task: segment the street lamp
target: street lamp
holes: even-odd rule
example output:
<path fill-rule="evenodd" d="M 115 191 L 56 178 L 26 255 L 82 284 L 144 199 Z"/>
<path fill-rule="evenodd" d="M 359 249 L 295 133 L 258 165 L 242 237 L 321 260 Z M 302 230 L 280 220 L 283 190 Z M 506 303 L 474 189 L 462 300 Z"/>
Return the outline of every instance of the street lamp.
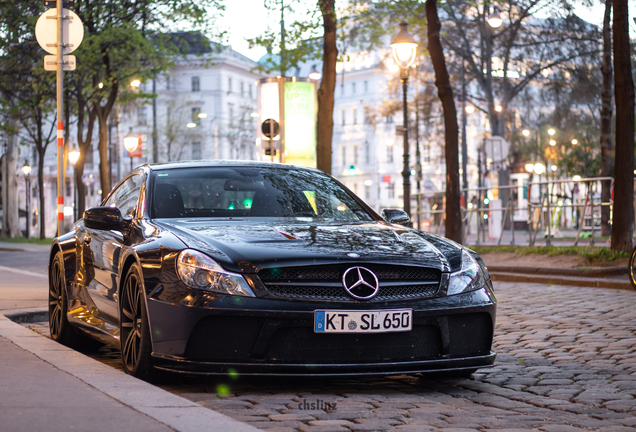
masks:
<path fill-rule="evenodd" d="M 526 129 L 523 129 L 522 131 L 522 135 L 525 137 L 529 137 L 530 133 L 530 130 Z"/>
<path fill-rule="evenodd" d="M 500 27 L 503 23 L 503 21 L 498 11 L 498 7 L 497 9 L 496 5 L 493 9 L 493 13 L 489 16 L 487 20 L 489 24 L 492 28 L 496 28 Z"/>
<path fill-rule="evenodd" d="M 25 178 L 26 186 L 26 239 L 30 238 L 30 210 L 29 206 L 30 198 L 30 173 L 32 168 L 29 164 L 28 166 L 28 162 L 25 158 L 25 162 L 21 169 L 22 172 Z"/>
<path fill-rule="evenodd" d="M 316 70 L 316 64 L 312 65 L 312 69 L 308 76 L 310 79 L 315 80 L 320 80 L 322 76 L 321 77 L 321 73 Z"/>
<path fill-rule="evenodd" d="M 546 166 L 541 163 L 537 163 L 535 164 L 534 165 L 534 173 L 536 173 L 538 175 L 542 175 L 546 170 Z"/>
<path fill-rule="evenodd" d="M 415 60 L 416 54 L 417 43 L 411 34 L 407 31 L 407 23 L 403 21 L 400 24 L 400 31 L 393 40 L 391 45 L 394 61 L 400 68 L 400 76 L 403 88 L 403 168 L 402 172 L 403 180 L 403 207 L 405 212 L 410 216 L 411 211 L 410 204 L 410 166 L 409 157 L 407 95 L 408 70 Z"/>
<path fill-rule="evenodd" d="M 130 160 L 130 169 L 132 172 L 133 166 L 133 152 L 137 149 L 138 145 L 138 138 L 133 134 L 132 127 L 130 127 L 129 132 L 124 138 L 124 145 L 125 149 L 129 152 Z"/>
<path fill-rule="evenodd" d="M 73 147 L 68 154 L 69 161 L 74 168 L 74 172 L 76 175 L 75 168 L 76 164 L 78 161 L 80 156 L 80 152 L 77 147 Z M 77 179 L 75 175 L 74 177 L 73 202 L 74 220 L 77 220 Z"/>

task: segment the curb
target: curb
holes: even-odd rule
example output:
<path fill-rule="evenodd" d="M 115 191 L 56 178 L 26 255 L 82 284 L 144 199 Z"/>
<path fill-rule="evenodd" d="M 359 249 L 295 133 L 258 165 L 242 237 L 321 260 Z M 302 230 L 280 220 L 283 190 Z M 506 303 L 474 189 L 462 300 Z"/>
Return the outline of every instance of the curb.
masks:
<path fill-rule="evenodd" d="M 633 290 L 630 281 L 606 279 L 598 279 L 587 277 L 577 277 L 571 276 L 567 277 L 555 275 L 544 275 L 520 273 L 502 272 L 489 272 L 493 281 L 509 282 L 540 283 L 554 285 L 603 288 Z"/>
<path fill-rule="evenodd" d="M 260 429 L 243 423 L 133 377 L 40 335 L 18 324 L 39 321 L 48 319 L 48 311 L 40 309 L 26 309 L 0 313 L 0 336 L 4 337 L 22 349 L 35 355 L 46 362 L 93 387 L 108 396 L 131 408 L 180 432 L 195 432 L 202 431 L 225 432 L 229 431 L 246 432 L 254 432 Z"/>

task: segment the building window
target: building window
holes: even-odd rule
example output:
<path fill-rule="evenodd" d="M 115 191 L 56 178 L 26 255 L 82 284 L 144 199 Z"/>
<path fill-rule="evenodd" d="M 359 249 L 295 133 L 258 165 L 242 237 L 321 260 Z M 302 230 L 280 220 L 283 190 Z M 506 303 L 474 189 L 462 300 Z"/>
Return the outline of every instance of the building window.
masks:
<path fill-rule="evenodd" d="M 199 114 L 201 113 L 201 109 L 200 107 L 196 107 L 191 109 L 191 121 L 196 124 L 199 125 L 200 125 L 200 120 Z"/>
<path fill-rule="evenodd" d="M 425 144 L 423 150 L 423 161 L 426 162 L 430 162 L 430 146 L 427 144 Z"/>
<path fill-rule="evenodd" d="M 363 85 L 364 87 L 364 93 L 367 93 L 368 91 L 368 81 L 364 81 Z"/>
<path fill-rule="evenodd" d="M 370 164 L 370 147 L 368 143 L 369 142 L 365 142 L 365 147 L 364 145 L 365 151 L 365 164 Z"/>
<path fill-rule="evenodd" d="M 345 167 L 346 167 L 346 147 L 344 146 L 342 146 L 342 166 Z"/>
<path fill-rule="evenodd" d="M 345 126 L 346 122 L 346 112 L 347 111 L 343 110 L 341 112 L 341 125 L 344 126 Z"/>
<path fill-rule="evenodd" d="M 393 116 L 389 115 L 387 115 L 386 118 L 386 123 L 393 123 Z"/>
<path fill-rule="evenodd" d="M 371 193 L 371 189 L 370 185 L 365 185 L 365 199 L 370 199 Z"/>
<path fill-rule="evenodd" d="M 250 99 L 254 98 L 253 97 L 252 89 L 252 85 L 250 83 L 248 86 L 248 94 Z"/>
<path fill-rule="evenodd" d="M 141 106 L 138 110 L 138 124 L 141 125 L 146 125 L 147 123 L 147 107 L 145 106 Z"/>
<path fill-rule="evenodd" d="M 171 82 L 170 77 L 171 76 L 167 75 L 165 77 L 165 82 L 166 90 L 171 90 Z"/>
<path fill-rule="evenodd" d="M 231 93 L 232 91 L 232 78 L 228 78 L 228 93 Z"/>
<path fill-rule="evenodd" d="M 358 163 L 358 147 L 359 146 L 355 145 L 353 147 L 353 161 L 354 165 L 357 165 Z"/>
<path fill-rule="evenodd" d="M 200 90 L 200 78 L 197 76 L 193 76 L 191 79 L 191 91 L 194 92 L 199 92 Z"/>
<path fill-rule="evenodd" d="M 344 96 L 345 94 L 344 84 L 341 84 L 341 96 Z"/>
<path fill-rule="evenodd" d="M 201 142 L 197 141 L 193 142 L 192 141 L 191 147 L 192 145 L 191 152 L 192 150 L 191 156 L 193 160 L 197 160 L 201 159 Z"/>
<path fill-rule="evenodd" d="M 244 94 L 244 83 L 242 80 L 240 83 L 240 93 L 242 97 Z"/>
<path fill-rule="evenodd" d="M 357 124 L 357 109 L 353 109 L 353 123 L 354 125 Z"/>
<path fill-rule="evenodd" d="M 356 94 L 356 83 L 352 83 L 352 94 Z"/>
<path fill-rule="evenodd" d="M 393 147 L 392 145 L 386 147 L 387 151 L 387 163 L 393 163 Z"/>
<path fill-rule="evenodd" d="M 353 183 L 353 190 L 354 194 L 358 195 L 358 185 L 357 183 Z"/>
<path fill-rule="evenodd" d="M 395 198 L 395 183 L 389 183 L 388 186 L 388 198 Z"/>

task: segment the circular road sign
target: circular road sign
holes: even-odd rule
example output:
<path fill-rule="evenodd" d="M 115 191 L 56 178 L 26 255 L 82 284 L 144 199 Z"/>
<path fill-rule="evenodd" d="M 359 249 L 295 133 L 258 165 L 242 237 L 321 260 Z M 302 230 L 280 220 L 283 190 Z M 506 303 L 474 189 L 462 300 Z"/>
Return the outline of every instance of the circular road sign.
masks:
<path fill-rule="evenodd" d="M 36 24 L 35 33 L 37 41 L 44 50 L 51 54 L 57 54 L 57 10 L 53 8 L 44 12 L 39 18 Z M 63 16 L 69 18 L 63 20 L 63 42 L 65 46 L 63 50 L 63 54 L 68 54 L 74 51 L 81 44 L 84 34 L 84 30 L 82 22 L 76 13 L 68 9 L 63 9 Z"/>
<path fill-rule="evenodd" d="M 261 128 L 263 135 L 267 136 L 268 138 L 272 138 L 276 137 L 279 133 L 279 126 L 278 122 L 272 119 L 266 119 L 262 124 L 262 128 Z"/>
<path fill-rule="evenodd" d="M 95 183 L 95 178 L 94 174 L 90 173 L 92 174 L 84 174 L 82 177 L 82 181 L 86 186 L 90 186 Z"/>

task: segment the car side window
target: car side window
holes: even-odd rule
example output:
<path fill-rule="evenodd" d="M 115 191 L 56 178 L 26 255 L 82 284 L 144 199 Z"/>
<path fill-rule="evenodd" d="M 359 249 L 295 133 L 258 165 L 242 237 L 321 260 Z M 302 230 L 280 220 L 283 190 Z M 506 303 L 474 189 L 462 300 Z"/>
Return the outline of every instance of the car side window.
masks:
<path fill-rule="evenodd" d="M 123 217 L 133 217 L 138 203 L 143 180 L 141 175 L 133 175 L 123 182 L 113 193 L 106 203 L 106 206 L 115 207 L 119 208 Z"/>

